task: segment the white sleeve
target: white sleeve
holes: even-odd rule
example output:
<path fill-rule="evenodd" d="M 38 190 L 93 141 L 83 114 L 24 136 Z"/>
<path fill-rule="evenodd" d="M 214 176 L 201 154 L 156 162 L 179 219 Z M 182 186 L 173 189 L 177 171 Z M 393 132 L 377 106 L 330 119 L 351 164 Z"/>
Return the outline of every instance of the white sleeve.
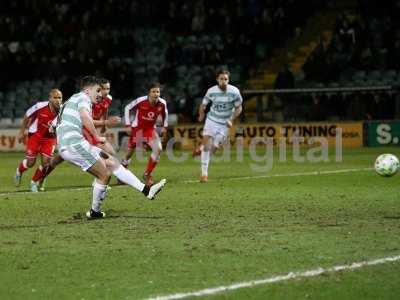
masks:
<path fill-rule="evenodd" d="M 237 94 L 237 96 L 234 102 L 234 106 L 236 107 L 240 107 L 238 106 L 242 105 L 243 99 L 240 93 L 240 91 L 238 91 Z"/>
<path fill-rule="evenodd" d="M 210 90 L 208 90 L 202 101 L 202 104 L 206 106 L 207 105 L 211 102 L 212 102 L 212 100 L 210 96 Z"/>
<path fill-rule="evenodd" d="M 164 118 L 163 127 L 168 127 L 168 111 L 166 103 L 164 106 L 165 107 L 164 112 Z"/>
<path fill-rule="evenodd" d="M 135 99 L 127 105 L 126 105 L 124 110 L 125 124 L 127 126 L 131 125 L 130 115 L 131 111 L 132 110 L 134 109 L 138 102 L 137 99 Z"/>
<path fill-rule="evenodd" d="M 34 114 L 40 109 L 48 105 L 48 102 L 46 101 L 42 101 L 44 102 L 38 102 L 34 105 L 29 108 L 26 112 L 25 116 L 28 118 L 32 116 Z"/>
<path fill-rule="evenodd" d="M 82 98 L 82 100 L 78 102 L 77 107 L 78 107 L 78 111 L 82 111 L 80 110 L 85 109 L 90 113 L 91 113 L 91 102 L 84 98 Z"/>

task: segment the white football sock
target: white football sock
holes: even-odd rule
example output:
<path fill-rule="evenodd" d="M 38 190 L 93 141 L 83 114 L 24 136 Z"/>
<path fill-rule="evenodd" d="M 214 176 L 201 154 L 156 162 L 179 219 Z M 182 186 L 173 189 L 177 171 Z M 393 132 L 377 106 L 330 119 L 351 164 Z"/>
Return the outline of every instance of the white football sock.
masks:
<path fill-rule="evenodd" d="M 92 206 L 92 210 L 99 212 L 101 211 L 101 205 L 104 200 L 107 187 L 106 185 L 103 185 L 96 182 L 93 186 L 93 191 Z"/>
<path fill-rule="evenodd" d="M 100 196 L 102 201 L 104 201 L 106 197 L 108 189 L 108 185 L 105 185 L 105 189 L 101 195 L 102 196 Z"/>
<path fill-rule="evenodd" d="M 208 176 L 208 168 L 210 157 L 210 151 L 206 151 L 204 149 L 201 153 L 201 168 L 202 176 Z"/>
<path fill-rule="evenodd" d="M 28 169 L 27 160 L 28 159 L 23 159 L 22 162 L 23 167 L 26 169 Z M 21 175 L 21 172 L 19 170 L 19 165 L 16 170 L 16 173 L 19 175 Z"/>
<path fill-rule="evenodd" d="M 141 192 L 143 189 L 145 185 L 131 172 L 125 168 L 121 165 L 112 173 L 119 179 L 119 180 L 131 186 Z"/>
<path fill-rule="evenodd" d="M 159 155 L 153 152 L 152 152 L 150 156 L 151 157 L 153 161 L 157 161 L 158 163 L 159 159 Z"/>

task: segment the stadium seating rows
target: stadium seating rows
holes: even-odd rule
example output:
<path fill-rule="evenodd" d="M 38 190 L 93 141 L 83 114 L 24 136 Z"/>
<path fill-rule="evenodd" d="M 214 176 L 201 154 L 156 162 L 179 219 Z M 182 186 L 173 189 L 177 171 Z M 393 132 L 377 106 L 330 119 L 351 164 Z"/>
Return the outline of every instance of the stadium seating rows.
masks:
<path fill-rule="evenodd" d="M 112 108 L 120 113 L 124 103 L 133 97 L 141 95 L 147 82 L 154 80 L 160 80 L 165 86 L 164 97 L 168 98 L 171 112 L 193 115 L 188 120 L 193 120 L 194 107 L 208 86 L 214 83 L 214 70 L 221 66 L 228 66 L 232 73 L 232 81 L 239 85 L 244 82 L 252 68 L 256 68 L 260 60 L 264 60 L 273 47 L 283 42 L 292 35 L 295 28 L 301 26 L 307 18 L 325 4 L 323 0 L 303 1 L 297 0 L 285 2 L 237 1 L 234 6 L 224 5 L 207 0 L 189 1 L 153 1 L 145 3 L 125 0 L 114 2 L 93 1 L 88 10 L 89 4 L 76 1 L 59 1 L 52 3 L 45 1 L 17 1 L 2 4 L 0 23 L 0 64 L 9 73 L 0 75 L 0 84 L 3 98 L 1 102 L 3 118 L 20 118 L 22 113 L 33 101 L 46 98 L 48 89 L 56 85 L 62 89 L 66 98 L 74 91 L 72 80 L 82 74 L 95 73 L 111 79 L 114 98 L 121 100 L 114 103 Z M 58 16 L 48 19 L 48 15 Z M 298 14 L 300 8 L 304 13 Z"/>

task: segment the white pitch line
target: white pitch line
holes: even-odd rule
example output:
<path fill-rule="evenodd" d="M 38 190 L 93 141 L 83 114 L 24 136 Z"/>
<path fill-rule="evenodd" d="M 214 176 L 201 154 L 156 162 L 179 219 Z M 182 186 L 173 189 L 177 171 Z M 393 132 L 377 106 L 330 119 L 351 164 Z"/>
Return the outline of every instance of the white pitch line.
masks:
<path fill-rule="evenodd" d="M 307 172 L 289 173 L 275 174 L 269 175 L 249 176 L 235 177 L 215 179 L 210 179 L 209 182 L 226 181 L 247 180 L 268 178 L 283 177 L 308 176 L 313 176 L 334 174 L 354 172 L 369 171 L 374 168 L 355 168 L 353 169 L 340 169 L 336 170 L 314 171 Z M 33 193 L 29 191 L 13 192 L 0 192 L 0 196 L 23 195 L 29 194 L 30 195 L 41 195 L 44 193 L 50 193 L 56 191 L 81 191 L 91 189 L 93 188 L 89 185 L 88 187 L 72 188 L 61 188 L 37 193 Z M 199 183 L 199 180 L 184 180 L 177 183 Z M 126 187 L 126 184 L 121 186 L 112 186 L 112 189 L 117 188 Z"/>
<path fill-rule="evenodd" d="M 0 192 L 0 197 L 2 196 L 21 195 L 28 195 L 26 194 L 33 195 L 42 195 L 45 193 L 49 193 L 61 191 L 81 191 L 93 189 L 91 185 L 86 187 L 72 188 L 73 187 L 67 188 L 69 187 L 63 188 L 59 188 L 36 193 L 30 191 L 10 192 Z M 110 187 L 113 189 L 116 188 L 127 187 L 126 185 L 122 185 L 120 186 L 114 186 Z"/>
<path fill-rule="evenodd" d="M 245 180 L 252 179 L 272 178 L 277 177 L 287 177 L 304 176 L 308 176 L 327 175 L 332 174 L 347 173 L 352 172 L 369 171 L 374 169 L 372 168 L 355 168 L 353 169 L 343 169 L 335 170 L 317 171 L 303 172 L 293 173 L 273 174 L 269 175 L 249 176 L 237 177 L 225 178 L 221 180 L 226 181 Z M 182 182 L 185 183 L 197 183 L 200 181 L 198 180 L 186 180 Z M 208 181 L 220 181 L 221 179 L 217 180 L 213 180 L 211 179 Z"/>
<path fill-rule="evenodd" d="M 184 299 L 190 297 L 198 297 L 220 293 L 245 288 L 247 288 L 279 282 L 300 278 L 306 278 L 318 276 L 325 273 L 335 273 L 341 271 L 348 271 L 370 266 L 382 264 L 390 262 L 395 262 L 400 260 L 400 255 L 396 256 L 392 256 L 368 261 L 355 262 L 347 265 L 339 265 L 328 268 L 323 268 L 321 267 L 305 271 L 295 272 L 291 272 L 284 275 L 279 275 L 262 279 L 250 281 L 240 282 L 225 286 L 214 287 L 191 292 L 152 297 L 145 300 L 167 300 Z"/>

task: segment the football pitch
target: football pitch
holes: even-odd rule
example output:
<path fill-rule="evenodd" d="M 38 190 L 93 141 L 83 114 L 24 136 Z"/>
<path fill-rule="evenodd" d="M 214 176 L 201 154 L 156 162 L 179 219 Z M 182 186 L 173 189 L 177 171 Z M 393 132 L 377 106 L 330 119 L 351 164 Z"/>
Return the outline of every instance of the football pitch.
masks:
<path fill-rule="evenodd" d="M 208 184 L 197 183 L 200 166 L 199 160 L 189 159 L 181 163 L 171 162 L 164 154 L 154 173 L 155 179 L 167 178 L 168 184 L 155 201 L 149 201 L 141 194 L 126 186 L 113 186 L 102 209 L 108 214 L 105 219 L 88 221 L 84 216 L 91 198 L 91 177 L 65 162 L 48 177 L 46 193 L 28 193 L 28 187 L 32 171 L 25 173 L 20 189 L 14 186 L 12 178 L 22 153 L 0 153 L 0 299 L 156 299 L 196 299 L 196 291 L 200 299 L 400 299 L 400 175 L 387 178 L 378 176 L 372 169 L 375 158 L 382 153 L 400 154 L 399 148 L 363 148 L 343 150 L 343 162 L 336 162 L 331 153 L 330 162 L 298 163 L 289 158 L 286 162 L 274 162 L 274 167 L 266 172 L 256 172 L 250 167 L 251 161 L 248 153 L 244 153 L 244 161 L 228 161 L 211 162 Z M 143 173 L 145 163 L 132 162 L 130 169 L 139 175 Z M 382 259 L 379 263 L 361 264 L 352 269 L 352 263 L 372 261 Z M 336 265 L 346 267 L 333 269 Z"/>

